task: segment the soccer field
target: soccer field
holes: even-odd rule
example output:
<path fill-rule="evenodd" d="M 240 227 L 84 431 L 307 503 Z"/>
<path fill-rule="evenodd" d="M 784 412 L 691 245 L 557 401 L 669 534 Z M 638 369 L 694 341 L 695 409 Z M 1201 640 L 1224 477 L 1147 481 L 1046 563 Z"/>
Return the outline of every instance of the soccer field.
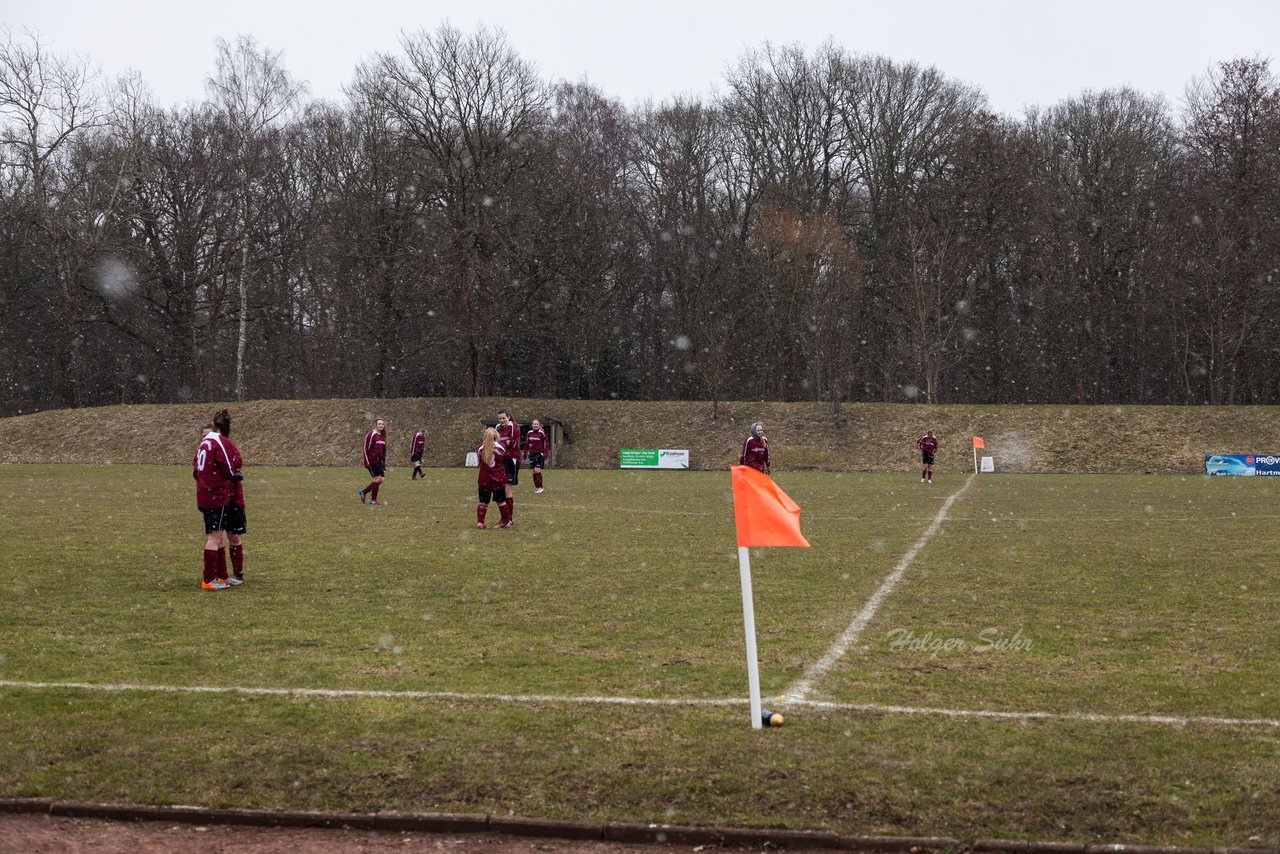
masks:
<path fill-rule="evenodd" d="M 544 496 L 519 487 L 513 531 L 474 528 L 474 471 L 436 468 L 424 482 L 393 470 L 381 509 L 359 505 L 354 491 L 365 482 L 357 469 L 256 469 L 250 475 L 247 585 L 218 593 L 198 589 L 202 532 L 186 468 L 0 466 L 0 545 L 9 568 L 0 582 L 0 793 L 117 801 L 327 809 L 450 811 L 915 834 L 1076 840 L 1280 845 L 1280 622 L 1274 539 L 1280 485 L 1266 479 L 1113 476 L 946 476 L 927 486 L 904 476 L 783 473 L 776 478 L 800 505 L 811 548 L 752 551 L 763 695 L 789 717 L 782 730 L 749 730 L 736 553 L 727 473 L 550 471 Z"/>

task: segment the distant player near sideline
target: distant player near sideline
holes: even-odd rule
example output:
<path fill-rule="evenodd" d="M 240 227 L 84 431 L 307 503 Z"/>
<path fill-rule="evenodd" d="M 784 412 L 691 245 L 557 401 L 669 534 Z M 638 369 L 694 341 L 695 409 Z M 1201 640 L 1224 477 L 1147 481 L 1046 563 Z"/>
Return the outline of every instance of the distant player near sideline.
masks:
<path fill-rule="evenodd" d="M 765 436 L 763 424 L 759 422 L 754 422 L 751 427 L 750 433 L 744 441 L 739 461 L 740 465 L 748 466 L 767 474 L 771 474 L 771 465 L 768 440 Z"/>
<path fill-rule="evenodd" d="M 524 438 L 525 451 L 533 476 L 536 495 L 544 492 L 542 469 L 545 463 L 547 451 L 549 450 L 549 440 L 538 419 L 533 419 L 530 429 Z"/>
<path fill-rule="evenodd" d="M 425 445 L 425 429 L 420 429 L 414 435 L 411 441 L 410 460 L 414 465 L 414 469 L 411 480 L 415 480 L 421 477 L 426 478 L 421 466 Z"/>
<path fill-rule="evenodd" d="M 928 430 L 925 435 L 918 439 L 916 445 L 922 456 L 922 473 L 921 482 L 932 483 L 933 467 L 935 457 L 938 447 L 938 442 L 932 430 Z"/>
<path fill-rule="evenodd" d="M 499 528 L 510 528 L 509 505 L 504 495 L 507 485 L 506 453 L 503 443 L 499 440 L 498 431 L 493 428 L 487 428 L 476 450 L 479 464 L 478 480 L 477 528 L 486 528 L 485 519 L 489 502 L 493 500 L 497 503 L 500 514 Z"/>
<path fill-rule="evenodd" d="M 366 497 L 371 505 L 379 505 L 378 496 L 379 486 L 385 480 L 386 423 L 380 418 L 375 421 L 374 429 L 369 432 L 364 439 L 363 462 L 372 478 L 370 484 L 358 492 L 361 503 L 366 503 Z"/>
<path fill-rule="evenodd" d="M 497 439 L 503 444 L 505 454 L 504 461 L 507 479 L 504 491 L 507 510 L 505 517 L 509 526 L 514 520 L 514 506 L 513 487 L 518 485 L 521 449 L 521 435 L 519 426 L 510 416 L 505 408 L 498 411 Z"/>
<path fill-rule="evenodd" d="M 221 590 L 233 586 L 228 579 L 225 547 L 227 542 L 228 512 L 233 500 L 234 485 L 242 476 L 229 453 L 222 431 L 230 432 L 230 418 L 226 410 L 220 410 L 207 428 L 193 459 L 192 474 L 196 482 L 197 506 L 205 520 L 206 542 L 203 555 L 202 590 Z"/>

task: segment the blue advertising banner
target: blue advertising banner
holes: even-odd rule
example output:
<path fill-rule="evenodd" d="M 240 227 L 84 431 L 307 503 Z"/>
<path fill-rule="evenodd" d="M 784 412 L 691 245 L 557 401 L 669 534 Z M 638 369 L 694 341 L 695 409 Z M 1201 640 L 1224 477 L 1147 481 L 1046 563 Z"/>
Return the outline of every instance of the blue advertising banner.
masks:
<path fill-rule="evenodd" d="M 1258 455 L 1254 457 L 1255 465 L 1255 474 L 1261 476 L 1280 476 L 1280 455 Z"/>
<path fill-rule="evenodd" d="M 1205 470 L 1207 475 L 1280 476 L 1280 455 L 1272 454 L 1263 455 L 1215 454 L 1205 454 Z"/>
<path fill-rule="evenodd" d="M 1207 475 L 1227 475 L 1254 476 L 1256 472 L 1256 457 L 1251 455 L 1216 454 L 1211 455 L 1205 454 L 1205 469 Z"/>

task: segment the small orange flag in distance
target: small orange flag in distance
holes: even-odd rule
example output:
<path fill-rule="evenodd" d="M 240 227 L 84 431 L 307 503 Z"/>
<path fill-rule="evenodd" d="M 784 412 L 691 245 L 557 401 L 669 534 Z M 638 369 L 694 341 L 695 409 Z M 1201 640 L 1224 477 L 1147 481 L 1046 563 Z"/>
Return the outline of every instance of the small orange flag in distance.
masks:
<path fill-rule="evenodd" d="M 973 447 L 976 449 L 985 448 L 985 443 L 983 439 L 974 435 L 973 440 Z"/>
<path fill-rule="evenodd" d="M 749 466 L 733 466 L 731 472 L 738 547 L 809 547 L 809 543 L 801 533 L 799 521 L 800 507 L 765 474 Z"/>

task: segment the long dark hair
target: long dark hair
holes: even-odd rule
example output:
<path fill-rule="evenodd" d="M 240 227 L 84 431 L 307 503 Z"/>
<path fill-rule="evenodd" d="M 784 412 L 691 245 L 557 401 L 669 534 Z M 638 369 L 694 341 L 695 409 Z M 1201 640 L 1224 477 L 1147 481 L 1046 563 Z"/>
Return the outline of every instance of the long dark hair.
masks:
<path fill-rule="evenodd" d="M 227 409 L 221 409 L 213 416 L 213 426 L 221 435 L 228 438 L 230 437 L 231 421 L 229 413 Z"/>

